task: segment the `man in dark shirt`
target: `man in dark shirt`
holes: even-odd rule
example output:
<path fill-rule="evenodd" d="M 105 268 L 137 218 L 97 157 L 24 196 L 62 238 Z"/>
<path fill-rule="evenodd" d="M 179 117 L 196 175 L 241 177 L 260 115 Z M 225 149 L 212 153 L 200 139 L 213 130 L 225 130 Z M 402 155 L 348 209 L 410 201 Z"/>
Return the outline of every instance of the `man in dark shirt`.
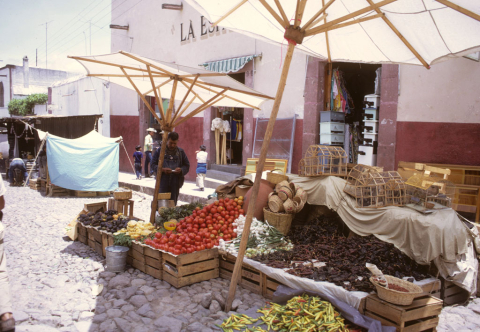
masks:
<path fill-rule="evenodd" d="M 182 149 L 177 146 L 179 137 L 178 133 L 174 132 L 170 132 L 168 135 L 167 143 L 164 160 L 162 168 L 162 173 L 159 191 L 159 193 L 171 193 L 171 198 L 177 204 L 180 189 L 183 185 L 185 176 L 189 171 L 190 164 L 188 159 L 183 149 Z M 152 164 L 157 168 L 158 166 L 161 149 L 158 149 L 152 158 Z"/>
<path fill-rule="evenodd" d="M 142 150 L 140 145 L 137 145 L 135 149 L 137 149 L 136 150 L 133 155 L 134 159 L 135 169 L 136 174 L 136 178 L 139 180 L 141 179 L 142 169 L 142 163 L 143 153 L 140 151 Z"/>

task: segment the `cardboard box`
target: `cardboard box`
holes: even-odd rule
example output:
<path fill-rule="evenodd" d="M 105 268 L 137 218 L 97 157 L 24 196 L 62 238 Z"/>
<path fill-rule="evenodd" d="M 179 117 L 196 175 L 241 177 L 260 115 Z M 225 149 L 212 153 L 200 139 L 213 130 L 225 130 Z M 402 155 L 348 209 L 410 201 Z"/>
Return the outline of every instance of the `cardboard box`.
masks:
<path fill-rule="evenodd" d="M 241 196 L 245 197 L 245 196 L 252 186 L 241 185 L 237 185 L 235 188 L 235 196 L 237 197 Z"/>

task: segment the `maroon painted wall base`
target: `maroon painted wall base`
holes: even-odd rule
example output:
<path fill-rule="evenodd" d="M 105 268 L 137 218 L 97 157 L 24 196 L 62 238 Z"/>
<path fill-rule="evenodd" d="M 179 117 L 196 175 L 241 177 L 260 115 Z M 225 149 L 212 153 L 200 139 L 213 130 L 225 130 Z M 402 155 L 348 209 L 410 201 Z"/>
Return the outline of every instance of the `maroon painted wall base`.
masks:
<path fill-rule="evenodd" d="M 480 124 L 462 123 L 415 122 L 397 122 L 396 148 L 395 161 L 395 169 L 397 169 L 399 161 L 466 165 L 480 165 Z"/>
<path fill-rule="evenodd" d="M 197 166 L 195 153 L 203 143 L 204 117 L 192 117 L 175 128 L 175 130 L 179 135 L 179 141 L 178 146 L 184 149 L 190 163 L 190 170 L 185 179 L 188 181 L 195 181 L 196 177 L 196 166 Z M 206 152 L 210 153 L 213 151 L 208 151 Z"/>
<path fill-rule="evenodd" d="M 139 138 L 139 116 L 126 116 L 110 115 L 110 133 L 111 137 L 115 137 L 122 136 L 126 149 L 133 163 L 133 154 L 135 150 L 135 146 L 141 143 L 143 148 L 143 142 L 138 142 Z M 134 173 L 131 165 L 125 152 L 125 149 L 120 145 L 120 163 L 119 167 L 120 171 L 125 172 Z"/>

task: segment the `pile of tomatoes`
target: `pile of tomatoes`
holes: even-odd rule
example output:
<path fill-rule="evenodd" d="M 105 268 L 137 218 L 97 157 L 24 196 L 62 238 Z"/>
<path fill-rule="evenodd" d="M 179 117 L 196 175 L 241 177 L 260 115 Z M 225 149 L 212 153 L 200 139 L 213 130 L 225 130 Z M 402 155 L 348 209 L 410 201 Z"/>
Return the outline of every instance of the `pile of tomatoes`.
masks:
<path fill-rule="evenodd" d="M 149 245 L 153 247 L 176 255 L 209 249 L 219 245 L 220 238 L 228 242 L 237 237 L 234 226 L 234 220 L 241 215 L 245 215 L 243 208 L 243 197 L 232 199 L 227 198 L 218 200 L 202 209 L 197 207 L 191 216 L 186 217 L 177 224 L 175 231 L 167 231 L 164 235 L 158 232 L 154 234 L 154 238 L 145 240 L 145 244 Z"/>

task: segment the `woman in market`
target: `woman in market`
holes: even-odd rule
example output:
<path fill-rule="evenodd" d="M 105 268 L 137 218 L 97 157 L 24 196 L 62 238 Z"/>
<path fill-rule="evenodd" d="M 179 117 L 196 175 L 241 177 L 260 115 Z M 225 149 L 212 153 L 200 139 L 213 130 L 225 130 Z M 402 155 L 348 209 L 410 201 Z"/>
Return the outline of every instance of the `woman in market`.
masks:
<path fill-rule="evenodd" d="M 204 191 L 204 180 L 206 176 L 207 166 L 207 162 L 208 152 L 207 154 L 205 145 L 201 145 L 199 150 L 196 151 L 197 166 L 196 170 L 197 178 L 197 184 L 196 182 L 197 187 L 199 187 L 201 191 Z"/>
<path fill-rule="evenodd" d="M 162 169 L 162 173 L 159 191 L 159 193 L 171 193 L 171 199 L 177 204 L 180 189 L 183 185 L 185 176 L 189 171 L 190 166 L 189 161 L 184 150 L 177 146 L 179 137 L 178 133 L 174 132 L 169 132 L 167 140 L 167 144 Z M 152 160 L 152 163 L 157 169 L 160 156 L 160 148 L 155 153 Z"/>

